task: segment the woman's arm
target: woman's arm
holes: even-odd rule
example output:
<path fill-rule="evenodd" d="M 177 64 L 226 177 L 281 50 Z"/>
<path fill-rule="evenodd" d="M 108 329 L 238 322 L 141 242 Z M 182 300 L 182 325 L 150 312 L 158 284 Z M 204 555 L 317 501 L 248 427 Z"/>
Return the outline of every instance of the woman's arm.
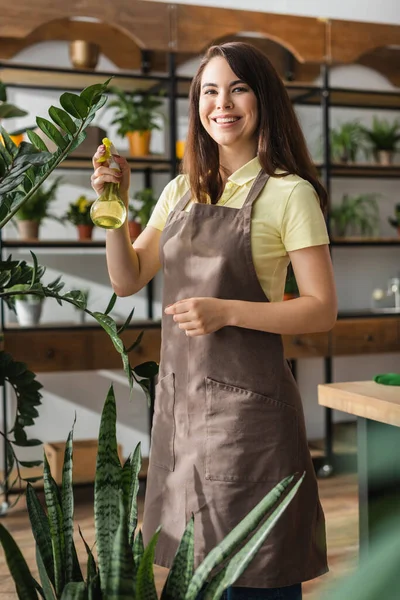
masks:
<path fill-rule="evenodd" d="M 283 302 L 252 302 L 211 298 L 193 298 L 182 300 L 166 308 L 165 313 L 172 315 L 179 328 L 186 331 L 186 335 L 193 336 L 208 334 L 225 326 L 233 326 L 281 334 L 291 334 L 310 333 L 330 330 L 336 321 L 337 311 L 337 304 L 332 265 L 327 244 L 294 251 L 289 253 L 300 294 L 299 298 Z"/>

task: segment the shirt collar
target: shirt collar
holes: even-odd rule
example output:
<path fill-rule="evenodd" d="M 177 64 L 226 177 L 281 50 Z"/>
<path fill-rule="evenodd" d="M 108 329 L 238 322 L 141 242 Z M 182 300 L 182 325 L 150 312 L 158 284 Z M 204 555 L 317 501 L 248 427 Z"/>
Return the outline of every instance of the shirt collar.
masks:
<path fill-rule="evenodd" d="M 257 156 L 247 163 L 241 167 L 229 176 L 228 180 L 234 183 L 239 186 L 243 186 L 250 181 L 256 178 L 261 168 L 261 165 Z"/>

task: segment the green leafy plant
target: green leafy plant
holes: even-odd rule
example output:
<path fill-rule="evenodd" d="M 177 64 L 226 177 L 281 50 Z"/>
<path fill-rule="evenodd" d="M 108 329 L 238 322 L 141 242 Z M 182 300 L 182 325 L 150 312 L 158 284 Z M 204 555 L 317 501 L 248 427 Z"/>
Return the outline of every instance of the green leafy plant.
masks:
<path fill-rule="evenodd" d="M 156 204 L 157 200 L 156 196 L 151 188 L 145 188 L 135 193 L 134 198 L 137 202 L 135 203 L 131 202 L 128 207 L 129 211 L 129 216 L 130 220 L 137 221 L 144 227 L 146 226 L 148 222 Z"/>
<path fill-rule="evenodd" d="M 157 110 L 162 104 L 161 98 L 148 94 L 141 94 L 137 92 L 126 92 L 116 87 L 110 87 L 110 91 L 117 97 L 108 103 L 107 108 L 115 109 L 115 117 L 112 122 L 112 124 L 118 125 L 117 133 L 123 137 L 129 132 L 138 131 L 149 131 L 160 128 L 155 119 L 156 115 L 159 114 Z"/>
<path fill-rule="evenodd" d="M 363 134 L 361 125 L 356 121 L 352 121 L 344 123 L 338 127 L 331 130 L 330 135 L 331 158 L 333 161 L 348 162 L 355 162 L 358 150 L 362 147 Z"/>
<path fill-rule="evenodd" d="M 20 117 L 25 116 L 28 114 L 26 111 L 19 108 L 14 105 L 7 102 L 7 92 L 5 84 L 0 80 L 0 120 L 3 119 Z"/>
<path fill-rule="evenodd" d="M 389 217 L 388 220 L 391 225 L 396 228 L 400 228 L 400 203 L 397 203 L 395 207 L 395 215 L 393 219 L 393 217 Z"/>
<path fill-rule="evenodd" d="M 400 121 L 396 120 L 391 123 L 385 119 L 380 119 L 374 115 L 373 120 L 373 124 L 371 129 L 363 127 L 361 129 L 363 136 L 374 152 L 383 151 L 387 151 L 391 152 L 395 151 L 400 138 Z"/>
<path fill-rule="evenodd" d="M 46 189 L 41 187 L 32 195 L 30 197 L 16 213 L 15 218 L 19 220 L 25 220 L 36 221 L 40 223 L 46 218 L 50 218 L 60 220 L 56 216 L 49 213 L 49 206 L 56 198 L 57 191 L 63 178 L 59 177 L 54 180 L 54 182 Z"/>
<path fill-rule="evenodd" d="M 93 225 L 90 215 L 90 211 L 91 207 L 95 201 L 93 200 L 89 200 L 85 195 L 81 195 L 74 203 L 70 203 L 67 211 L 63 218 L 64 221 L 67 221 L 75 225 Z"/>
<path fill-rule="evenodd" d="M 345 237 L 349 235 L 377 235 L 379 228 L 379 208 L 377 202 L 378 195 L 374 194 L 363 194 L 352 196 L 345 194 L 340 205 L 332 207 L 330 213 L 330 222 L 336 236 L 341 237 Z"/>
<path fill-rule="evenodd" d="M 153 568 L 154 552 L 160 530 L 156 531 L 148 546 L 144 548 L 141 531 L 136 532 L 138 519 L 137 500 L 139 486 L 138 475 L 141 467 L 140 444 L 122 467 L 118 456 L 116 434 L 116 407 L 112 386 L 108 393 L 102 413 L 99 436 L 95 483 L 94 510 L 98 563 L 80 531 L 87 555 L 86 580 L 81 570 L 74 541 L 74 505 L 72 479 L 73 453 L 73 428 L 68 437 L 65 450 L 61 489 L 58 488 L 51 474 L 49 465 L 44 455 L 44 487 L 47 515 L 44 510 L 33 487 L 27 484 L 27 505 L 33 533 L 36 543 L 36 553 L 40 582 L 35 580 L 19 548 L 4 526 L 0 523 L 0 539 L 19 598 L 37 600 L 39 595 L 46 600 L 90 600 L 157 600 Z M 190 519 L 182 538 L 162 593 L 163 600 L 194 600 L 206 583 L 205 600 L 218 600 L 225 589 L 234 583 L 247 567 L 297 492 L 304 478 L 304 473 L 295 484 L 293 476 L 285 477 L 208 555 L 194 572 L 194 518 Z M 215 575 L 215 569 L 221 565 L 221 569 Z"/>

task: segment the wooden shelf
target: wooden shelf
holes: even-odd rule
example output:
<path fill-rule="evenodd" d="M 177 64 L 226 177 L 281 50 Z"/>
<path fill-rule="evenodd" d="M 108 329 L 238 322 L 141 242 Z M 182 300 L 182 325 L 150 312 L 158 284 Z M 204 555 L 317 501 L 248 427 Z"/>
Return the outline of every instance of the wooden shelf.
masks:
<path fill-rule="evenodd" d="M 147 169 L 150 169 L 155 172 L 171 172 L 172 161 L 164 156 L 149 155 L 149 156 L 134 158 L 129 156 L 125 156 L 132 170 L 137 171 L 143 171 Z M 63 170 L 72 170 L 76 169 L 83 170 L 93 170 L 92 157 L 86 156 L 73 155 L 66 158 L 57 168 Z"/>
<path fill-rule="evenodd" d="M 340 107 L 368 108 L 371 109 L 383 109 L 400 110 L 400 91 L 359 90 L 355 89 L 339 88 L 330 88 L 330 102 L 331 106 Z"/>
<path fill-rule="evenodd" d="M 392 179 L 396 178 L 400 178 L 400 164 L 395 164 L 387 166 L 381 165 L 374 163 L 355 163 L 351 164 L 345 163 L 330 163 L 330 177 L 372 178 Z M 314 165 L 320 170 L 327 166 L 317 160 Z"/>
<path fill-rule="evenodd" d="M 16 248 L 14 249 L 22 248 L 26 249 L 33 248 L 56 248 L 70 249 L 77 248 L 105 248 L 105 240 L 90 240 L 84 241 L 76 240 L 68 240 L 34 239 L 30 240 L 10 239 L 6 239 L 2 241 L 2 246 L 5 248 Z"/>

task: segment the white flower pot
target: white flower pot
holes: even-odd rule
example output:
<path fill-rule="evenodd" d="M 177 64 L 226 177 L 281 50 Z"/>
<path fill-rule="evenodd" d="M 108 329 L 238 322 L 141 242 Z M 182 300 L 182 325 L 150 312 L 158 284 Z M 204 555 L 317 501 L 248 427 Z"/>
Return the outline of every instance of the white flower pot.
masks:
<path fill-rule="evenodd" d="M 17 299 L 15 302 L 15 308 L 18 321 L 21 326 L 33 326 L 38 324 L 41 316 L 43 303 L 41 300 L 23 300 Z"/>

